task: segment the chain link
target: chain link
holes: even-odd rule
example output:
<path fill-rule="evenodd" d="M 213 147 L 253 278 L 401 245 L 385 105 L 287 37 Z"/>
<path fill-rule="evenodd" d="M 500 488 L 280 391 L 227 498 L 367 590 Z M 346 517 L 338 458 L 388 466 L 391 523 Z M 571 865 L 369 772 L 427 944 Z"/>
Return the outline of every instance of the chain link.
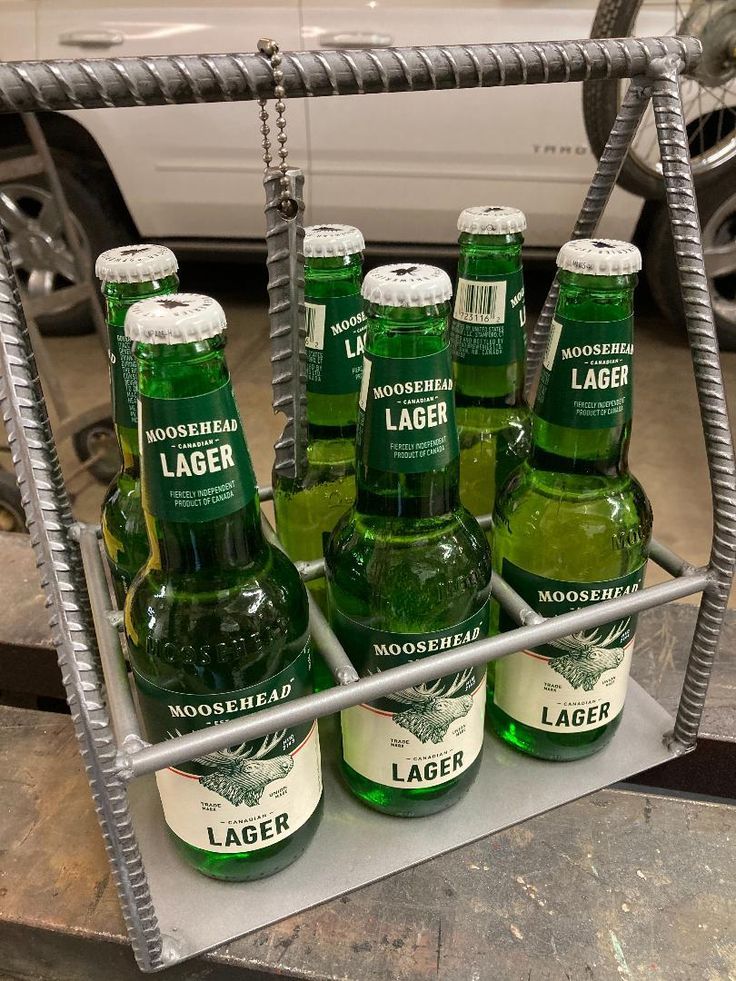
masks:
<path fill-rule="evenodd" d="M 276 165 L 280 173 L 280 192 L 279 209 L 284 219 L 293 219 L 299 210 L 297 204 L 291 195 L 287 159 L 288 155 L 285 110 L 285 90 L 283 86 L 284 73 L 281 67 L 282 59 L 278 44 L 274 41 L 266 38 L 258 40 L 258 51 L 268 57 L 273 75 L 276 119 L 278 149 L 277 154 L 280 162 Z M 267 171 L 273 163 L 272 146 L 270 137 L 269 116 L 266 99 L 259 99 L 263 155 L 264 164 Z"/>

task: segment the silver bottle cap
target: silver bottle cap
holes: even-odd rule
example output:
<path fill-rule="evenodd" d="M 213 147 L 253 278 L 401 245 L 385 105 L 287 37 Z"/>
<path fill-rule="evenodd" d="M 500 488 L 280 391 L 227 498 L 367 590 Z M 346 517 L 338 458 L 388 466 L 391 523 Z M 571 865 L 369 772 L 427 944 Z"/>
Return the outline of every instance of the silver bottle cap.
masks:
<path fill-rule="evenodd" d="M 305 232 L 303 249 L 305 258 L 326 258 L 352 255 L 362 252 L 366 246 L 361 231 L 354 226 L 343 224 L 320 224 L 306 227 Z"/>
<path fill-rule="evenodd" d="M 517 234 L 526 230 L 527 226 L 526 215 L 520 210 L 512 207 L 502 206 L 478 206 L 466 208 L 460 213 L 457 224 L 458 230 L 462 233 L 477 235 L 498 235 Z"/>
<path fill-rule="evenodd" d="M 131 341 L 167 345 L 185 343 L 206 339 L 222 333 L 226 327 L 226 317 L 220 304 L 212 298 L 201 294 L 179 293 L 166 296 L 146 299 L 133 304 L 128 311 L 125 320 L 125 334 Z"/>
<path fill-rule="evenodd" d="M 584 275 L 607 276 L 617 276 L 634 274 L 642 269 L 642 260 L 640 250 L 631 243 L 609 239 L 578 239 L 569 242 L 562 246 L 557 257 L 557 266 L 563 270 Z"/>
<path fill-rule="evenodd" d="M 136 244 L 107 250 L 98 256 L 95 266 L 95 276 L 103 282 L 135 284 L 161 279 L 175 274 L 178 269 L 178 262 L 173 252 L 164 245 Z"/>
<path fill-rule="evenodd" d="M 373 304 L 406 308 L 432 306 L 449 300 L 452 294 L 452 286 L 449 276 L 441 269 L 433 265 L 406 263 L 398 263 L 377 267 L 366 274 L 362 287 L 362 295 L 365 300 Z"/>

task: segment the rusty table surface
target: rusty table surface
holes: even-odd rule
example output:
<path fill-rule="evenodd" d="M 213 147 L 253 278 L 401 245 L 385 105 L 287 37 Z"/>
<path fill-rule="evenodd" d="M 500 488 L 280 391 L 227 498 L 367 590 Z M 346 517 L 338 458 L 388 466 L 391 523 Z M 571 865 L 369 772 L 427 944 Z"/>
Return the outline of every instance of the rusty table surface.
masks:
<path fill-rule="evenodd" d="M 736 978 L 736 809 L 728 804 L 609 789 L 246 937 L 205 957 L 166 972 L 173 979 L 297 977 L 367 981 L 443 979 L 477 981 L 650 978 L 688 981 Z M 0 706 L 0 811 L 2 854 L 0 861 L 0 977 L 126 980 L 137 977 L 70 724 L 65 716 Z"/>

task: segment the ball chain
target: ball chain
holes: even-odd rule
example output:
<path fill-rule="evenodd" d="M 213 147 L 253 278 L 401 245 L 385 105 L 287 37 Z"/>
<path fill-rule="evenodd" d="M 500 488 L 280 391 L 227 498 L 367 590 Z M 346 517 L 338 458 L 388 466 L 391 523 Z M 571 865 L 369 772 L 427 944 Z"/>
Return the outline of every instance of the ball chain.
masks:
<path fill-rule="evenodd" d="M 261 39 L 258 43 L 258 51 L 269 58 L 274 84 L 276 123 L 278 134 L 276 138 L 279 145 L 277 152 L 279 160 L 277 167 L 280 172 L 280 192 L 279 209 L 284 219 L 293 219 L 298 214 L 298 204 L 291 196 L 289 183 L 287 159 L 288 155 L 285 110 L 285 89 L 283 85 L 284 75 L 282 68 L 282 57 L 277 43 L 270 39 Z M 259 99 L 263 155 L 266 170 L 270 169 L 273 159 L 271 150 L 272 146 L 270 138 L 269 116 L 266 99 Z"/>

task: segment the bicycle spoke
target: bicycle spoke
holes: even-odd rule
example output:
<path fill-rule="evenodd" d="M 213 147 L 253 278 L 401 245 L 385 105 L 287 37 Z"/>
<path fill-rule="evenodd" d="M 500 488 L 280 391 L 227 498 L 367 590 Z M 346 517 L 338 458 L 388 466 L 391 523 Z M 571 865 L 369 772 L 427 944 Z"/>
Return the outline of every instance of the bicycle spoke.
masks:
<path fill-rule="evenodd" d="M 650 140 L 646 146 L 646 150 L 638 154 L 644 159 L 653 161 L 655 167 L 659 157 L 659 153 L 658 136 L 654 119 L 654 114 L 652 110 L 647 110 L 647 116 L 651 118 L 646 118 L 649 125 Z M 644 146 L 643 139 L 640 146 Z"/>

